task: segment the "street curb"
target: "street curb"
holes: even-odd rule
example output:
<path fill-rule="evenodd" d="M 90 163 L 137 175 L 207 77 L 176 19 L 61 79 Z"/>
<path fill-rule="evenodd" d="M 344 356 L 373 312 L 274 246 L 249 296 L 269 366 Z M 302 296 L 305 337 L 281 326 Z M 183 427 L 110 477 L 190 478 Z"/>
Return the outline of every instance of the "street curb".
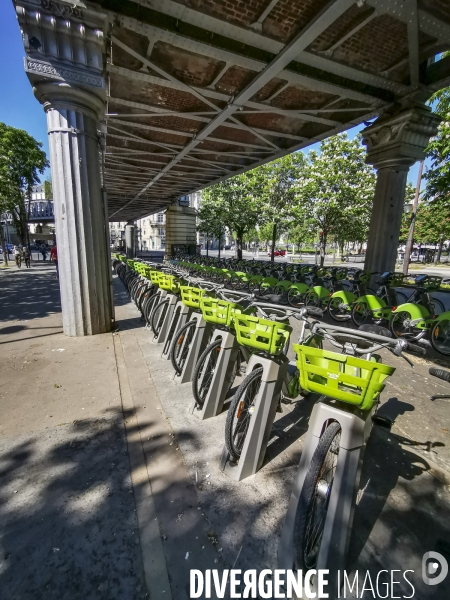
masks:
<path fill-rule="evenodd" d="M 164 600 L 172 600 L 171 586 L 169 580 L 157 514 L 146 465 L 146 461 L 139 430 L 139 425 L 136 413 L 125 361 L 121 338 L 119 334 L 112 334 L 113 339 L 119 383 L 130 467 L 131 478 L 134 494 L 138 524 L 143 567 L 148 593 L 151 598 L 164 598 Z"/>

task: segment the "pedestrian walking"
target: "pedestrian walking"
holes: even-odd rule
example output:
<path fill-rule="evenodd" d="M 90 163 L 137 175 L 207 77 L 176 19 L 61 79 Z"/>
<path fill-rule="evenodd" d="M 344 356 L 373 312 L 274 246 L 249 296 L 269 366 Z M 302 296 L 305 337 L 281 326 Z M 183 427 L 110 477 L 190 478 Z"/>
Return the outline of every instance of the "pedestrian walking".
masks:
<path fill-rule="evenodd" d="M 43 259 L 44 263 L 46 261 L 47 255 L 47 250 L 45 245 L 43 244 L 42 244 L 40 249 Z"/>
<path fill-rule="evenodd" d="M 14 244 L 13 251 L 13 252 L 16 264 L 18 268 L 21 268 L 22 256 L 22 251 L 19 246 L 15 245 Z"/>
<path fill-rule="evenodd" d="M 24 261 L 27 268 L 30 268 L 31 266 L 31 254 L 29 248 L 26 246 L 25 245 L 22 252 Z"/>
<path fill-rule="evenodd" d="M 53 260 L 55 264 L 56 268 L 56 277 L 59 278 L 58 262 L 57 247 L 55 244 L 51 249 L 50 254 L 50 260 Z"/>

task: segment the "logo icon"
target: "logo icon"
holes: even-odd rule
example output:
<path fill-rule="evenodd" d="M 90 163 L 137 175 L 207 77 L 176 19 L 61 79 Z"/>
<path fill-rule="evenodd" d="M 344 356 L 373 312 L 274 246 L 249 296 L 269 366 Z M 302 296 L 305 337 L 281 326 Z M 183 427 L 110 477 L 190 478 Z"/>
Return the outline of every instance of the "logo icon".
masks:
<path fill-rule="evenodd" d="M 446 577 L 448 573 L 448 563 L 444 556 L 436 552 L 430 551 L 425 553 L 422 560 L 422 578 L 426 585 L 436 585 L 442 582 Z"/>

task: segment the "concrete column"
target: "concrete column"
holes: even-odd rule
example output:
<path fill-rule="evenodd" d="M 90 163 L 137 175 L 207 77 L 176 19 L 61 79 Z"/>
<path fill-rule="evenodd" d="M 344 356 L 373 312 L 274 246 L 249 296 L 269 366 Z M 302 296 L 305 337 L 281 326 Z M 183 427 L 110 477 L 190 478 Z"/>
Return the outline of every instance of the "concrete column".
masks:
<path fill-rule="evenodd" d="M 440 117 L 432 113 L 431 108 L 420 104 L 394 114 L 381 117 L 372 125 L 362 131 L 363 141 L 367 148 L 367 162 L 375 167 L 378 172 L 366 254 L 365 268 L 372 271 L 393 271 L 395 267 L 407 179 L 409 168 L 418 160 L 422 160 L 430 138 L 436 133 Z"/>
<path fill-rule="evenodd" d="M 135 228 L 133 224 L 127 224 L 125 227 L 125 236 L 126 252 L 126 256 L 129 260 L 135 257 Z"/>
<path fill-rule="evenodd" d="M 107 332 L 111 330 L 113 309 L 110 288 L 111 265 L 105 202 L 106 196 L 102 190 L 100 167 L 100 145 L 97 131 L 99 115 L 103 109 L 103 104 L 98 97 L 61 83 L 43 83 L 34 87 L 35 95 L 44 105 L 47 116 L 54 201 L 55 225 L 57 240 L 64 333 L 73 337 Z"/>
<path fill-rule="evenodd" d="M 166 246 L 165 257 L 170 258 L 174 255 L 175 247 L 183 246 L 186 253 L 195 254 L 197 237 L 196 236 L 196 212 L 194 208 L 175 205 L 171 205 L 166 212 L 166 223 L 165 227 L 166 233 Z"/>

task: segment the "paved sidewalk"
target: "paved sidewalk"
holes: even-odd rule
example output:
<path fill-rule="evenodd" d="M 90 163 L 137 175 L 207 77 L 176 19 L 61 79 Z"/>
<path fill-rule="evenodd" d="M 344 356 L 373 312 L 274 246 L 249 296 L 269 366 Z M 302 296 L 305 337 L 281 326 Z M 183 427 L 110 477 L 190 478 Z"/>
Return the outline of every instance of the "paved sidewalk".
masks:
<path fill-rule="evenodd" d="M 123 420 L 112 334 L 83 338 L 68 338 L 62 334 L 58 283 L 52 266 L 40 265 L 28 270 L 9 269 L 0 271 L 0 400 L 2 408 L 0 426 L 0 598 L 7 600 L 89 600 L 140 600 L 148 597 L 145 580 Z"/>

